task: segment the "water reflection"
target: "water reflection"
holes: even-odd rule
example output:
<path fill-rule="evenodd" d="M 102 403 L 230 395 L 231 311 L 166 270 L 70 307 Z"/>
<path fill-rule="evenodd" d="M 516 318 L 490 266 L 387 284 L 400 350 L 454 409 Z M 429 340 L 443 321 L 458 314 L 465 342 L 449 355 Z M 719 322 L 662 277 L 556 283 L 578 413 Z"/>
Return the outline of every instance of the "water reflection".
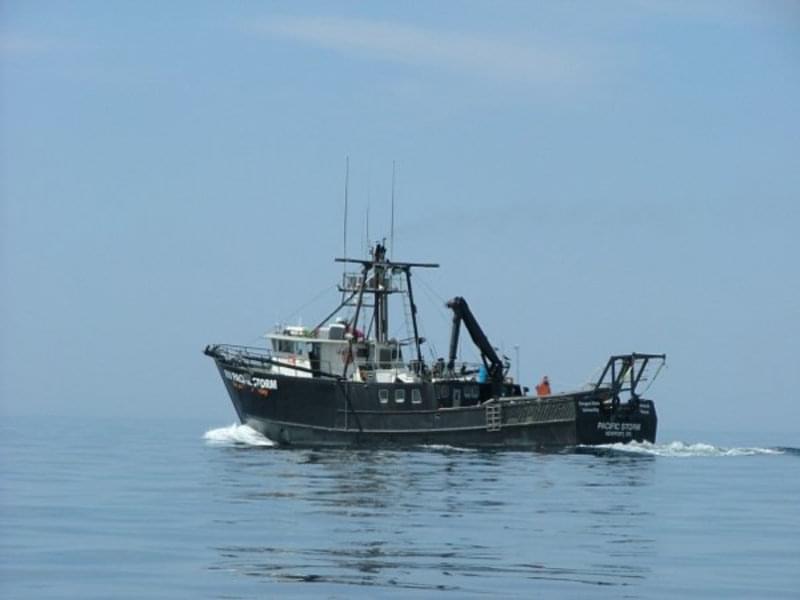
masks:
<path fill-rule="evenodd" d="M 649 525 L 654 517 L 648 503 L 655 463 L 642 457 L 571 454 L 545 455 L 522 452 L 462 452 L 430 449 L 415 451 L 336 450 L 266 451 L 222 453 L 214 461 L 225 473 L 217 502 L 227 507 L 230 543 L 214 547 L 219 560 L 210 568 L 269 582 L 294 582 L 352 586 L 381 587 L 411 591 L 453 590 L 463 595 L 497 594 L 527 596 L 535 589 L 568 591 L 569 586 L 626 587 L 629 598 L 643 594 L 642 584 L 651 571 L 648 562 L 655 552 Z M 344 591 L 333 586 L 329 592 L 357 594 L 360 587 Z"/>

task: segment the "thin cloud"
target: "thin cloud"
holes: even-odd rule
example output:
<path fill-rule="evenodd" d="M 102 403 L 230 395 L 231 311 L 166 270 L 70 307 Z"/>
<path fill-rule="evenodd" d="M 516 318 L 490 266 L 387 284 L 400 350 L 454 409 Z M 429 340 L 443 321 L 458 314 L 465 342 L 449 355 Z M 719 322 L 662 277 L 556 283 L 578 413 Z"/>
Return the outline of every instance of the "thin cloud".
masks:
<path fill-rule="evenodd" d="M 528 84 L 549 83 L 574 79 L 579 71 L 578 61 L 566 51 L 534 46 L 526 42 L 517 42 L 475 34 L 443 31 L 395 23 L 352 18 L 275 16 L 249 24 L 251 30 L 270 37 L 289 40 L 356 56 L 363 59 L 386 61 L 431 68 L 475 76 L 481 78 L 516 82 Z"/>
<path fill-rule="evenodd" d="M 708 0 L 700 2 L 696 0 L 674 0 L 670 2 L 659 0 L 629 0 L 630 6 L 635 10 L 642 11 L 658 17 L 672 18 L 695 23 L 752 26 L 784 23 L 789 26 L 797 25 L 798 3 L 794 0 L 775 0 L 760 3 L 747 0 Z"/>

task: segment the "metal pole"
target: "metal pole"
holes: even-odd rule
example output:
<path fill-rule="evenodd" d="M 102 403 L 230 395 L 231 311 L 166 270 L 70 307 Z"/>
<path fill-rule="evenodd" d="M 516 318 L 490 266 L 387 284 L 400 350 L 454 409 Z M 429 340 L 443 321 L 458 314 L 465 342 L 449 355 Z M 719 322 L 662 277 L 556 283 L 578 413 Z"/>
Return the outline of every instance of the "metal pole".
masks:
<path fill-rule="evenodd" d="M 392 178 L 391 201 L 391 213 L 390 236 L 390 256 L 396 256 L 394 245 L 394 223 L 395 201 L 395 161 L 393 161 L 392 168 Z"/>
<path fill-rule="evenodd" d="M 417 359 L 421 369 L 423 363 L 420 344 L 416 314 L 417 314 L 417 309 L 414 301 L 411 282 L 411 276 L 410 267 L 404 267 L 406 278 L 411 314 L 412 320 L 414 339 L 416 349 Z"/>
<path fill-rule="evenodd" d="M 346 159 L 345 187 L 344 192 L 344 212 L 343 235 L 343 257 L 347 258 L 347 230 L 348 208 L 349 175 L 349 154 Z M 345 287 L 346 271 L 346 264 L 343 264 L 342 285 L 343 288 Z M 344 289 L 342 292 L 343 303 L 344 302 L 345 292 Z"/>

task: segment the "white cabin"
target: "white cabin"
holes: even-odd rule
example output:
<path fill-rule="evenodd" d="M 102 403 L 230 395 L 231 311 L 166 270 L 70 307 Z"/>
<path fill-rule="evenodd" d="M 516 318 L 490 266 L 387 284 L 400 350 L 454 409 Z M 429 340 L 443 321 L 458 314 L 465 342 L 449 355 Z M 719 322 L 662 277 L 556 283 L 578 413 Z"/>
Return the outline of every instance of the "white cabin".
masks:
<path fill-rule="evenodd" d="M 315 331 L 301 326 L 278 327 L 276 331 L 265 336 L 269 342 L 273 357 L 272 370 L 281 375 L 312 378 L 314 370 L 337 375 L 341 374 L 355 381 L 375 381 L 383 383 L 419 381 L 419 376 L 408 368 L 403 359 L 401 344 L 393 339 L 383 342 L 359 339 L 353 342 L 353 335 L 342 322 L 321 327 Z"/>

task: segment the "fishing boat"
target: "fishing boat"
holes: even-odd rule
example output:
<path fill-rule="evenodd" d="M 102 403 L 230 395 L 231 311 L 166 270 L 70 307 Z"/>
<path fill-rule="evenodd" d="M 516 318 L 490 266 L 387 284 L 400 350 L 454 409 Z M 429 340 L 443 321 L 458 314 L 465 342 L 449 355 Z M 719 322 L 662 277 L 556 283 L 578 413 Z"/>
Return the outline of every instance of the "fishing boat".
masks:
<path fill-rule="evenodd" d="M 632 441 L 656 442 L 657 417 L 654 402 L 639 395 L 642 383 L 653 380 L 667 357 L 663 354 L 630 353 L 610 356 L 594 381 L 574 391 L 551 393 L 546 386 L 533 395 L 510 376 L 510 361 L 493 347 L 463 296 L 446 302 L 453 315 L 448 357 L 425 361 L 412 285 L 412 270 L 440 266 L 432 263 L 396 262 L 387 258 L 385 245 L 377 242 L 366 259 L 338 258 L 334 260 L 359 267 L 353 272 L 344 272 L 339 287 L 342 302 L 314 327 L 280 326 L 266 336 L 266 348 L 221 344 L 208 345 L 204 351 L 215 362 L 240 421 L 282 446 L 418 445 L 443 444 L 452 446 L 549 449 Z M 407 339 L 389 337 L 390 298 L 400 297 L 409 326 Z M 462 325 L 480 354 L 480 363 L 461 362 L 457 356 Z"/>

